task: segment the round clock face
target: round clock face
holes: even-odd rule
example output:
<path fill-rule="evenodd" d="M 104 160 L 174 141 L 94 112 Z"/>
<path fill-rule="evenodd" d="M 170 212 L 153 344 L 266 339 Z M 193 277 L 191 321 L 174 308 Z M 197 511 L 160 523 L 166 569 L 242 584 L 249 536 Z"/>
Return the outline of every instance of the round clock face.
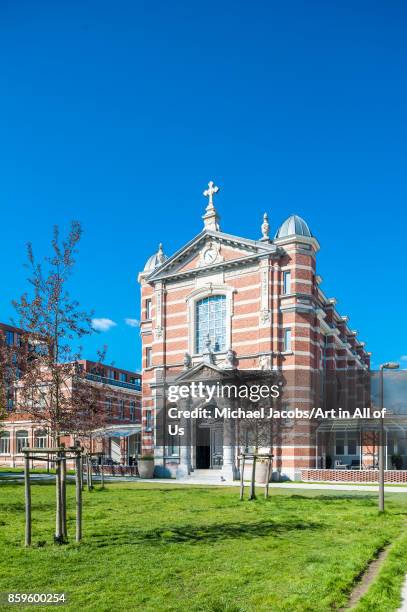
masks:
<path fill-rule="evenodd" d="M 214 263 L 216 259 L 217 255 L 217 251 L 213 247 L 209 247 L 204 253 L 204 260 L 206 264 Z"/>

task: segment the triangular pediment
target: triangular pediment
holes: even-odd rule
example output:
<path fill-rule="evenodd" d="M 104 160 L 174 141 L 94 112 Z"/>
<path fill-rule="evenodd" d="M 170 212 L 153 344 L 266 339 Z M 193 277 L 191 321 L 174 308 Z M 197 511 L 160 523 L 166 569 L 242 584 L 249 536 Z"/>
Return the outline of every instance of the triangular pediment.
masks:
<path fill-rule="evenodd" d="M 211 230 L 204 230 L 167 260 L 146 278 L 149 282 L 167 278 L 200 273 L 203 270 L 210 270 L 217 269 L 235 262 L 253 259 L 268 253 L 272 254 L 277 252 L 276 246 L 270 242 L 250 240 Z"/>
<path fill-rule="evenodd" d="M 230 379 L 233 374 L 234 370 L 226 370 L 218 367 L 218 366 L 208 363 L 202 362 L 183 372 L 174 379 L 173 384 L 179 384 L 181 383 L 186 384 L 189 382 L 205 381 L 214 380 Z"/>

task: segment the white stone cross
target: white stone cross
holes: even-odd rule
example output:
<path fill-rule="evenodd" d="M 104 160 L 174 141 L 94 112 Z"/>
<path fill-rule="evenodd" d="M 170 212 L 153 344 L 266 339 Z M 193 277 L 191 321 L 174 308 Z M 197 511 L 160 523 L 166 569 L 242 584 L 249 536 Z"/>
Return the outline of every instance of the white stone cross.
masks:
<path fill-rule="evenodd" d="M 208 182 L 208 189 L 206 189 L 203 193 L 204 197 L 209 197 L 208 208 L 214 207 L 213 206 L 213 195 L 217 193 L 219 191 L 219 187 L 215 186 L 213 181 Z"/>

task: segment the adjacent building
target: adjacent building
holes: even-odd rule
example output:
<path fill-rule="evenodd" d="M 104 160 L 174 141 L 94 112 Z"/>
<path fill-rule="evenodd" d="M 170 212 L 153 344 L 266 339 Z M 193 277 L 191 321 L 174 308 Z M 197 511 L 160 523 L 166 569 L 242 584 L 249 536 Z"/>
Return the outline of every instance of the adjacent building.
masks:
<path fill-rule="evenodd" d="M 86 383 L 99 389 L 101 424 L 85 438 L 81 439 L 82 443 L 93 452 L 103 453 L 105 462 L 116 464 L 127 465 L 140 453 L 141 439 L 141 374 L 107 365 L 97 363 L 87 360 L 80 360 L 79 365 L 83 370 Z M 22 465 L 24 460 L 22 449 L 27 446 L 42 448 L 53 446 L 51 434 L 45 423 L 34 421 L 29 413 L 16 408 L 12 392 L 7 399 L 7 418 L 1 423 L 0 442 L 0 465 L 12 467 Z M 10 350 L 19 345 L 24 330 L 0 322 L 0 329 Z M 61 439 L 67 446 L 72 445 L 75 441 L 73 435 L 66 435 Z"/>

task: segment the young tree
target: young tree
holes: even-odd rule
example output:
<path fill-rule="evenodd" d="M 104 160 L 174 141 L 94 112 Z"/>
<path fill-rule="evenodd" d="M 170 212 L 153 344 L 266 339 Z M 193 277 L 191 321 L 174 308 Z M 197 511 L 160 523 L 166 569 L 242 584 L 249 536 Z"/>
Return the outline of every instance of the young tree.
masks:
<path fill-rule="evenodd" d="M 106 392 L 106 385 L 103 381 L 104 377 L 100 374 L 103 370 L 103 364 L 106 352 L 106 347 L 104 350 L 98 352 L 98 362 L 94 365 L 92 375 L 92 380 L 85 379 L 80 374 L 75 376 L 72 391 L 74 401 L 80 408 L 71 414 L 71 421 L 69 424 L 69 429 L 85 446 L 90 453 L 92 446 L 92 442 L 95 430 L 103 429 L 111 416 L 107 414 L 105 402 Z M 81 370 L 81 364 L 77 364 L 77 369 Z"/>
<path fill-rule="evenodd" d="M 33 421 L 47 427 L 52 436 L 56 471 L 56 513 L 55 542 L 63 543 L 67 535 L 66 524 L 66 451 L 61 446 L 61 436 L 77 432 L 80 419 L 87 419 L 90 427 L 89 413 L 100 409 L 93 399 L 92 385 L 87 384 L 87 373 L 80 365 L 80 338 L 92 333 L 91 314 L 81 310 L 77 301 L 71 298 L 68 291 L 68 283 L 75 265 L 75 259 L 82 232 L 79 222 L 72 222 L 67 238 L 61 240 L 58 228 L 54 228 L 51 255 L 40 262 L 35 258 L 32 245 L 28 245 L 29 290 L 13 303 L 17 312 L 22 333 L 18 347 L 14 347 L 19 373 L 13 377 L 14 397 L 14 408 L 30 416 Z M 7 391 L 7 384 L 3 383 L 3 397 Z M 78 471 L 76 480 L 81 481 L 82 477 Z M 77 469 L 82 461 L 78 458 Z"/>
<path fill-rule="evenodd" d="M 72 424 L 81 408 L 81 399 L 77 394 L 72 392 L 76 382 L 86 376 L 77 365 L 80 355 L 79 341 L 82 337 L 92 333 L 91 314 L 80 310 L 78 302 L 70 297 L 67 286 L 74 267 L 77 248 L 82 232 L 79 222 L 73 221 L 67 239 L 61 240 L 58 228 L 54 228 L 52 243 L 52 254 L 41 263 L 36 260 L 31 243 L 27 247 L 30 290 L 22 295 L 20 299 L 13 302 L 19 318 L 19 325 L 25 332 L 21 343 L 20 358 L 22 362 L 22 374 L 17 383 L 16 407 L 31 416 L 33 420 L 41 422 L 49 427 L 55 445 L 59 446 L 61 434 L 70 431 Z"/>

